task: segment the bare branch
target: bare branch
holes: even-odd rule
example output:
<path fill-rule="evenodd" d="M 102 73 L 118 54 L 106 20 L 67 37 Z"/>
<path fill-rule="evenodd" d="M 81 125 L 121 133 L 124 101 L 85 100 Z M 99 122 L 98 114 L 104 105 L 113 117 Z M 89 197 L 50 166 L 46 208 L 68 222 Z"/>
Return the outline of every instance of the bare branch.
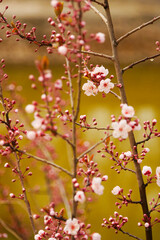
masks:
<path fill-rule="evenodd" d="M 114 92 L 110 90 L 111 95 L 112 94 L 120 100 L 121 100 L 121 97 Z"/>
<path fill-rule="evenodd" d="M 20 240 L 24 240 L 12 229 L 0 218 L 0 223 L 3 227 L 4 228 L 10 233 L 17 239 Z"/>
<path fill-rule="evenodd" d="M 84 152 L 79 156 L 78 155 L 77 161 L 81 158 L 86 154 L 93 150 L 94 149 L 106 140 L 109 136 L 105 136 L 105 138 L 103 138 L 103 139 L 92 146 L 87 150 Z"/>
<path fill-rule="evenodd" d="M 81 50 L 81 53 L 87 54 L 95 56 L 104 58 L 108 59 L 112 61 L 114 60 L 113 56 L 108 55 L 100 53 L 98 53 L 91 51 L 86 51 L 82 50 L 84 51 Z"/>
<path fill-rule="evenodd" d="M 31 154 L 24 151 L 18 150 L 18 152 L 23 153 L 21 154 L 27 155 L 27 156 L 35 159 L 39 161 L 52 166 L 62 171 L 63 172 L 64 172 L 68 175 L 72 177 L 73 177 L 72 173 L 69 172 L 69 171 L 62 167 L 56 164 L 46 160 L 46 159 L 41 158 L 37 156 L 35 156 Z"/>
<path fill-rule="evenodd" d="M 122 69 L 122 73 L 123 73 L 127 70 L 134 67 L 135 65 L 139 64 L 148 60 L 154 59 L 160 56 L 160 53 L 158 53 L 158 54 L 150 56 L 151 57 L 146 57 L 131 64 Z"/>
<path fill-rule="evenodd" d="M 143 240 L 137 237 L 136 236 L 124 231 L 121 229 L 118 230 L 120 231 L 124 234 L 128 235 L 130 237 L 134 238 L 138 240 Z"/>
<path fill-rule="evenodd" d="M 74 123 L 82 128 L 90 129 L 94 130 L 98 130 L 99 131 L 100 130 L 105 131 L 110 130 L 114 130 L 110 128 L 108 129 L 109 128 L 99 127 L 95 127 L 87 126 L 83 126 L 79 123 L 75 122 L 77 123 Z"/>
<path fill-rule="evenodd" d="M 149 141 L 151 138 L 152 132 L 150 132 L 150 135 L 149 133 L 148 137 L 143 140 L 136 143 L 136 145 L 137 145 L 147 142 L 145 141 Z"/>
<path fill-rule="evenodd" d="M 136 32 L 149 25 L 150 24 L 154 24 L 152 23 L 160 19 L 160 16 L 158 16 L 149 21 L 145 23 L 144 23 L 136 28 L 130 31 L 124 35 L 120 37 L 117 41 L 117 43 L 118 43 L 132 34 Z"/>

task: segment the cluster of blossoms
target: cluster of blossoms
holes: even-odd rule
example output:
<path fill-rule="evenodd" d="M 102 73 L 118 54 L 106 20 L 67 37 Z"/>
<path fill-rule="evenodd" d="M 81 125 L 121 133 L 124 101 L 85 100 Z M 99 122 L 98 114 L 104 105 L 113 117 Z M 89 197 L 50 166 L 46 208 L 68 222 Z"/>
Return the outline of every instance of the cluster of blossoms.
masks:
<path fill-rule="evenodd" d="M 159 187 L 160 185 L 160 168 L 159 165 L 156 169 L 156 173 L 155 176 L 151 176 L 152 172 L 152 170 L 150 166 L 144 166 L 142 170 L 142 174 L 145 176 L 147 176 L 147 184 L 150 183 L 152 183 L 152 179 L 156 178 L 156 182 Z"/>
<path fill-rule="evenodd" d="M 123 226 L 128 222 L 128 218 L 126 217 L 124 217 L 117 212 L 114 212 L 114 217 L 110 217 L 109 220 L 108 220 L 104 218 L 103 221 L 102 226 L 105 227 L 114 229 L 117 234 L 119 230 L 120 231 Z"/>
<path fill-rule="evenodd" d="M 109 72 L 108 69 L 105 69 L 104 66 L 100 66 L 100 68 L 97 64 L 96 68 L 95 66 L 92 71 L 90 71 L 87 69 L 85 69 L 84 74 L 84 76 L 91 80 L 87 80 L 87 83 L 84 83 L 83 87 L 82 85 L 82 90 L 86 91 L 84 92 L 87 96 L 91 96 L 91 95 L 95 96 L 98 92 L 103 92 L 106 94 L 107 94 L 111 91 L 110 90 L 114 88 L 114 84 L 112 83 L 110 78 L 106 78 Z"/>

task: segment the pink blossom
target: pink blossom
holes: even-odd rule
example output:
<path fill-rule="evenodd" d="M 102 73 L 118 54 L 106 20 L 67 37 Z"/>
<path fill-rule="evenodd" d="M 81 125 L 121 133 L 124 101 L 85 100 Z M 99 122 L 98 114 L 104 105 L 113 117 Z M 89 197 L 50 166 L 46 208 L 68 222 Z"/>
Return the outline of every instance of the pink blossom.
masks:
<path fill-rule="evenodd" d="M 77 191 L 75 197 L 74 195 L 74 200 L 79 202 L 84 203 L 85 201 L 85 195 L 83 191 Z"/>
<path fill-rule="evenodd" d="M 157 167 L 156 170 L 156 175 L 157 181 L 156 182 L 159 187 L 160 187 L 160 167 Z"/>
<path fill-rule="evenodd" d="M 74 235 L 76 235 L 80 228 L 80 224 L 79 224 L 77 219 L 75 218 L 71 219 L 71 218 L 67 220 L 65 224 L 66 224 L 64 230 L 67 234 Z"/>
<path fill-rule="evenodd" d="M 95 39 L 100 43 L 104 43 L 105 41 L 105 34 L 100 32 L 99 32 L 95 35 Z"/>
<path fill-rule="evenodd" d="M 112 191 L 111 191 L 113 195 L 118 195 L 120 193 L 121 189 L 119 186 L 115 186 L 117 187 L 114 187 Z"/>
<path fill-rule="evenodd" d="M 31 104 L 29 104 L 25 107 L 25 111 L 28 113 L 33 113 L 35 110 L 35 106 Z"/>
<path fill-rule="evenodd" d="M 109 81 L 111 81 L 108 77 L 106 80 L 102 80 L 100 81 L 100 85 L 98 87 L 99 92 L 105 92 L 106 94 L 109 93 L 110 89 L 113 89 L 114 88 L 114 84 L 111 82 Z"/>
<path fill-rule="evenodd" d="M 122 113 L 124 117 L 131 118 L 134 116 L 135 112 L 133 107 L 131 106 L 126 105 L 128 104 L 122 104 Z"/>
<path fill-rule="evenodd" d="M 113 137 L 116 138 L 123 137 L 121 138 L 126 139 L 128 136 L 128 132 L 129 132 L 133 129 L 128 125 L 126 120 L 122 119 L 122 120 L 119 121 L 121 122 L 114 122 L 113 121 L 112 126 L 114 130 L 113 133 Z"/>
<path fill-rule="evenodd" d="M 97 66 L 95 67 L 93 71 L 90 72 L 92 78 L 93 77 L 96 75 L 99 75 L 103 77 L 106 77 L 107 76 L 109 72 L 108 69 L 105 69 L 104 66 L 101 65 L 101 67 Z"/>
<path fill-rule="evenodd" d="M 66 55 L 68 50 L 67 47 L 63 45 L 63 46 L 58 47 L 58 53 L 65 56 Z"/>
<path fill-rule="evenodd" d="M 94 96 L 97 94 L 98 90 L 94 84 L 93 83 L 93 82 L 88 80 L 87 83 L 86 83 L 82 86 L 82 90 L 84 90 L 86 95 L 89 96 L 93 95 Z"/>
<path fill-rule="evenodd" d="M 92 185 L 91 186 L 92 189 L 96 194 L 101 195 L 103 194 L 104 186 L 101 185 L 101 183 L 102 179 L 99 177 L 94 177 L 92 181 Z"/>
<path fill-rule="evenodd" d="M 144 225 L 147 229 L 150 225 L 147 221 Z"/>
<path fill-rule="evenodd" d="M 142 170 L 142 174 L 145 175 L 150 176 L 152 174 L 152 170 L 151 167 L 147 166 L 144 166 Z"/>
<path fill-rule="evenodd" d="M 56 238 L 50 238 L 47 240 L 56 240 Z"/>
<path fill-rule="evenodd" d="M 3 146 L 5 142 L 4 140 L 0 140 L 0 146 Z"/>
<path fill-rule="evenodd" d="M 38 234 L 37 233 L 34 237 L 35 240 L 41 240 L 43 238 Z"/>
<path fill-rule="evenodd" d="M 125 156 L 127 157 L 131 157 L 132 155 L 131 151 L 126 151 L 128 152 L 124 152 Z"/>
<path fill-rule="evenodd" d="M 33 131 L 27 131 L 26 135 L 29 140 L 34 140 L 36 137 L 36 133 Z"/>
<path fill-rule="evenodd" d="M 33 127 L 33 128 L 38 129 L 42 126 L 42 123 L 43 119 L 38 117 L 35 117 L 35 121 L 34 119 L 31 124 Z"/>
<path fill-rule="evenodd" d="M 141 130 L 141 125 L 135 121 L 130 121 L 129 124 L 133 129 L 138 131 Z"/>
<path fill-rule="evenodd" d="M 93 233 L 92 236 L 92 240 L 101 240 L 101 235 L 98 233 Z"/>
<path fill-rule="evenodd" d="M 58 2 L 57 0 L 51 0 L 51 6 L 56 7 L 57 6 Z"/>
<path fill-rule="evenodd" d="M 55 81 L 54 86 L 56 90 L 61 90 L 62 88 L 62 81 L 63 80 L 59 79 Z"/>

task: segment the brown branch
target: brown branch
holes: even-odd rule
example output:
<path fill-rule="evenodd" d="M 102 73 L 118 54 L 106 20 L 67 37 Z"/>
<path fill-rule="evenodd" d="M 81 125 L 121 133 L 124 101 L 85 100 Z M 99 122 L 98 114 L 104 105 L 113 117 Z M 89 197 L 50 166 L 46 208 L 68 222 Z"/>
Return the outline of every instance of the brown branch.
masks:
<path fill-rule="evenodd" d="M 113 61 L 113 57 L 112 56 L 100 53 L 98 53 L 91 51 L 86 51 L 82 50 L 84 51 L 81 50 L 81 53 L 87 54 L 99 57 L 105 58 L 110 60 Z"/>
<path fill-rule="evenodd" d="M 158 53 L 158 54 L 150 56 L 151 57 L 146 57 L 131 64 L 122 69 L 122 73 L 123 73 L 127 70 L 134 67 L 136 65 L 151 59 L 154 59 L 160 56 L 160 53 Z"/>
<path fill-rule="evenodd" d="M 96 0 L 91 0 L 91 2 L 93 2 L 103 7 L 104 7 L 104 4 Z"/>
<path fill-rule="evenodd" d="M 151 20 L 145 23 L 144 23 L 141 25 L 130 31 L 124 35 L 119 38 L 118 40 L 117 38 L 117 43 L 118 43 L 132 34 L 136 32 L 149 25 L 150 24 L 154 24 L 152 23 L 160 19 L 160 16 L 156 16 L 158 17 L 155 17 Z"/>
<path fill-rule="evenodd" d="M 124 231 L 121 229 L 118 230 L 124 234 L 128 235 L 130 237 L 134 238 L 138 240 L 143 240 L 137 237 L 136 236 Z"/>
<path fill-rule="evenodd" d="M 136 145 L 137 145 L 147 142 L 145 141 L 149 141 L 151 138 L 152 132 L 150 132 L 150 135 L 149 133 L 148 137 L 143 140 L 136 143 Z"/>
<path fill-rule="evenodd" d="M 15 157 L 17 161 L 17 168 L 19 175 L 20 181 L 22 188 L 24 191 L 23 190 L 24 198 L 24 199 L 28 213 L 32 228 L 34 235 L 36 232 L 35 224 L 34 223 L 32 214 L 30 204 L 28 200 L 26 191 L 25 189 L 23 177 L 20 165 L 20 158 L 18 157 L 16 152 L 14 152 Z"/>
<path fill-rule="evenodd" d="M 4 228 L 10 233 L 17 239 L 19 240 L 23 240 L 23 238 L 22 238 L 12 229 L 0 218 L 0 223 L 3 227 Z"/>
<path fill-rule="evenodd" d="M 27 156 L 35 159 L 41 162 L 52 166 L 60 170 L 65 173 L 71 177 L 73 177 L 72 173 L 69 172 L 69 171 L 62 167 L 56 164 L 46 160 L 46 159 L 41 158 L 39 157 L 26 152 L 25 151 L 17 150 L 18 152 L 23 154 Z"/>

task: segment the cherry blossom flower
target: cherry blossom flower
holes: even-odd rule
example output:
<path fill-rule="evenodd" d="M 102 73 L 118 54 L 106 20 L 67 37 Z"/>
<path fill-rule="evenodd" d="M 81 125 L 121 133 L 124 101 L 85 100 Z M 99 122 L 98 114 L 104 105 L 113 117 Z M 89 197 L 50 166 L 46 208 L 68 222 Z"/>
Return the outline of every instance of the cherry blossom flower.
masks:
<path fill-rule="evenodd" d="M 26 135 L 29 140 L 34 140 L 36 137 L 36 133 L 33 131 L 27 131 Z"/>
<path fill-rule="evenodd" d="M 156 182 L 159 187 L 160 187 L 160 167 L 157 167 L 156 170 L 156 175 L 157 181 Z"/>
<path fill-rule="evenodd" d="M 126 105 L 128 104 L 122 104 L 122 111 L 121 111 L 124 117 L 131 118 L 134 116 L 135 112 L 133 107 L 131 106 Z"/>
<path fill-rule="evenodd" d="M 119 121 L 121 122 L 114 122 L 113 121 L 112 126 L 114 130 L 113 133 L 113 137 L 116 138 L 123 137 L 121 138 L 126 139 L 128 136 L 128 132 L 129 132 L 133 129 L 128 125 L 126 120 L 122 119 L 122 120 Z"/>
<path fill-rule="evenodd" d="M 105 69 L 104 66 L 98 67 L 100 66 L 96 66 L 93 70 L 93 71 L 90 72 L 91 76 L 91 77 L 95 77 L 95 75 L 98 79 L 100 77 L 98 76 L 106 77 L 107 76 L 109 72 L 108 69 Z"/>
<path fill-rule="evenodd" d="M 35 117 L 35 120 L 32 121 L 31 124 L 33 127 L 33 128 L 37 129 L 41 128 L 43 119 L 38 117 Z"/>
<path fill-rule="evenodd" d="M 100 81 L 100 85 L 98 87 L 99 92 L 105 92 L 106 94 L 109 93 L 110 89 L 113 89 L 114 88 L 114 84 L 111 82 L 109 81 L 111 81 L 108 77 L 106 80 L 102 80 Z"/>
<path fill-rule="evenodd" d="M 52 238 L 52 237 L 47 240 L 56 240 L 56 238 Z"/>
<path fill-rule="evenodd" d="M 133 129 L 138 131 L 141 130 L 141 126 L 138 122 L 138 125 L 136 121 L 130 121 L 129 124 Z"/>
<path fill-rule="evenodd" d="M 31 104 L 29 104 L 25 107 L 25 111 L 28 113 L 33 113 L 35 110 L 35 106 Z"/>
<path fill-rule="evenodd" d="M 104 43 L 105 41 L 105 34 L 100 32 L 99 32 L 95 35 L 95 39 L 100 43 Z"/>
<path fill-rule="evenodd" d="M 72 235 L 76 235 L 80 228 L 80 224 L 79 224 L 77 219 L 75 218 L 71 219 L 71 218 L 67 220 L 65 224 L 66 224 L 64 228 L 64 231 L 68 234 Z"/>
<path fill-rule="evenodd" d="M 92 189 L 96 194 L 101 195 L 103 194 L 104 186 L 101 185 L 101 183 L 102 179 L 99 177 L 94 177 L 92 181 L 92 185 L 91 186 Z"/>
<path fill-rule="evenodd" d="M 145 228 L 147 228 L 151 225 L 147 222 L 144 224 Z"/>
<path fill-rule="evenodd" d="M 121 189 L 119 186 L 115 186 L 117 187 L 114 187 L 112 191 L 111 191 L 113 195 L 118 195 L 120 193 Z"/>
<path fill-rule="evenodd" d="M 82 90 L 84 90 L 86 95 L 89 96 L 93 95 L 94 96 L 97 94 L 98 90 L 94 84 L 93 83 L 93 82 L 88 80 L 87 83 L 86 83 L 82 86 Z"/>
<path fill-rule="evenodd" d="M 85 196 L 83 191 L 77 191 L 75 197 L 74 195 L 74 200 L 79 202 L 84 203 L 85 201 Z"/>
<path fill-rule="evenodd" d="M 37 233 L 34 237 L 35 240 L 41 240 L 42 239 L 40 235 L 38 234 Z"/>
<path fill-rule="evenodd" d="M 56 7 L 57 6 L 58 2 L 57 0 L 51 0 L 51 6 Z"/>
<path fill-rule="evenodd" d="M 147 166 L 144 166 L 142 170 L 142 174 L 145 175 L 150 176 L 152 174 L 152 170 L 151 167 Z"/>
<path fill-rule="evenodd" d="M 101 240 L 101 235 L 98 233 L 93 233 L 92 236 L 92 240 Z"/>
<path fill-rule="evenodd" d="M 63 45 L 63 46 L 58 47 L 58 53 L 65 56 L 66 55 L 68 50 L 67 47 Z"/>
<path fill-rule="evenodd" d="M 126 151 L 128 152 L 124 152 L 125 156 L 129 157 L 133 156 L 132 155 L 131 151 Z"/>

